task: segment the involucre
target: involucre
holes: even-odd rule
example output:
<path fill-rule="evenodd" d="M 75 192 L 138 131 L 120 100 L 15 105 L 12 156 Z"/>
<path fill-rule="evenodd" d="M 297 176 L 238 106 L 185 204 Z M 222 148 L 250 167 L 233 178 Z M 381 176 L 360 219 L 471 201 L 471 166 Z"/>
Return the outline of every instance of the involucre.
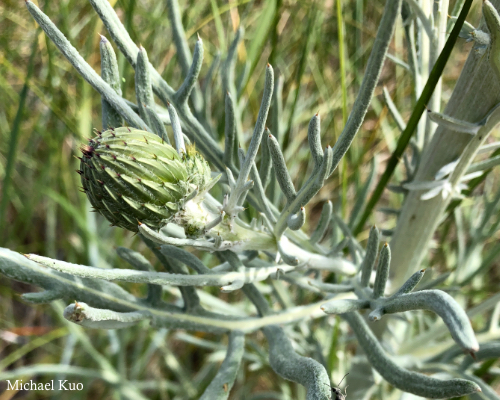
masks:
<path fill-rule="evenodd" d="M 145 223 L 153 229 L 158 229 L 173 217 L 183 206 L 186 201 L 205 191 L 211 183 L 210 167 L 203 157 L 197 153 L 193 146 L 188 148 L 186 152 L 179 153 L 155 134 L 131 128 L 123 127 L 105 131 L 81 147 L 82 154 L 79 173 L 85 191 L 93 207 L 114 225 L 136 232 L 139 222 Z"/>

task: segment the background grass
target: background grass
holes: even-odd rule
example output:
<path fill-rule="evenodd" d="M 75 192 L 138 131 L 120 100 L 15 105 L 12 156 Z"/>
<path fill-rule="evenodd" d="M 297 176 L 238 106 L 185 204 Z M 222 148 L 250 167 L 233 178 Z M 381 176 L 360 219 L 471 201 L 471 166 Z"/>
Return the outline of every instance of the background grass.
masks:
<path fill-rule="evenodd" d="M 99 96 L 80 77 L 36 25 L 20 0 L 5 0 L 0 5 L 0 245 L 21 252 L 34 253 L 81 264 L 119 267 L 114 251 L 115 246 L 132 247 L 155 259 L 130 232 L 110 227 L 104 219 L 91 213 L 83 193 L 79 192 L 78 146 L 92 135 L 92 128 L 101 129 Z M 268 60 L 283 77 L 284 122 L 280 132 L 274 132 L 284 146 L 284 154 L 297 187 L 301 186 L 311 168 L 307 143 L 307 123 L 317 111 L 321 116 L 323 144 L 334 144 L 346 120 L 360 84 L 381 13 L 382 5 L 361 0 L 331 1 L 242 0 L 227 2 L 212 0 L 191 0 L 182 5 L 184 25 L 193 47 L 197 33 L 204 40 L 205 58 L 201 76 L 205 76 L 219 49 L 223 58 L 239 24 L 245 27 L 244 43 L 238 48 L 237 70 L 239 95 L 245 105 L 243 115 L 244 139 L 248 139 L 260 104 L 264 69 Z M 224 354 L 224 343 L 210 335 L 148 330 L 143 326 L 113 332 L 80 330 L 65 323 L 60 316 L 60 305 L 31 306 L 21 303 L 17 294 L 34 290 L 27 285 L 2 279 L 0 283 L 0 366 L 7 369 L 41 363 L 58 363 L 70 360 L 72 365 L 99 368 L 97 353 L 103 354 L 117 370 L 153 386 L 160 381 L 163 386 L 148 393 L 149 398 L 168 399 L 196 399 L 208 384 Z M 412 80 L 407 70 L 387 60 L 377 92 L 364 124 L 342 164 L 308 208 L 308 226 L 314 227 L 324 200 L 331 199 L 346 221 L 370 172 L 370 161 L 377 155 L 377 168 L 374 181 L 383 173 L 386 160 L 395 147 L 399 133 L 382 100 L 381 91 L 384 84 L 405 118 L 409 116 L 415 103 Z M 150 61 L 174 89 L 182 82 L 164 2 L 125 0 L 111 1 L 134 41 L 147 49 Z M 39 5 L 95 69 L 100 71 L 99 34 L 107 34 L 88 2 L 61 0 L 56 2 L 42 1 Z M 259 346 L 263 336 L 258 332 L 248 338 L 247 351 L 251 360 L 246 360 L 231 396 L 235 399 L 272 399 L 270 391 L 282 393 L 281 399 L 304 397 L 303 387 L 276 378 Z M 437 272 L 453 269 L 461 250 L 460 243 L 472 240 L 469 227 L 474 217 L 474 202 L 467 200 L 458 217 L 454 213 L 440 229 L 430 263 Z M 118 398 L 112 387 L 99 380 L 87 378 L 84 392 L 50 394 L 5 392 L 0 399 L 19 398 Z M 495 257 L 468 289 L 467 304 L 473 304 L 493 293 L 500 280 Z M 449 96 L 470 46 L 459 41 L 444 75 L 444 103 Z M 201 85 L 212 84 L 212 121 L 222 143 L 223 137 L 223 97 L 219 74 L 213 83 L 201 80 Z M 343 360 L 342 351 L 345 347 L 344 332 L 335 331 L 332 342 L 317 351 L 318 357 L 326 357 L 331 371 Z M 134 100 L 133 71 L 120 53 L 119 62 L 124 97 Z M 403 30 L 400 23 L 389 52 L 405 61 Z M 395 223 L 395 215 L 374 213 L 369 221 L 389 230 Z M 498 185 L 498 177 L 492 174 L 474 193 L 489 196 Z M 398 209 L 403 197 L 386 191 L 378 205 Z M 87 335 L 90 347 L 75 346 L 75 335 Z M 321 346 L 321 339 L 314 336 L 314 324 L 309 332 L 311 345 Z M 142 285 L 127 285 L 134 294 L 144 295 Z M 486 245 L 486 250 L 492 249 L 498 237 L 496 230 Z M 217 295 L 230 303 L 238 295 Z M 404 180 L 404 173 L 398 169 L 394 180 Z M 480 10 L 472 8 L 471 16 L 478 16 Z M 368 235 L 365 230 L 358 236 L 362 240 Z M 457 227 L 457 218 L 465 222 Z M 41 375 L 39 381 L 50 379 Z"/>

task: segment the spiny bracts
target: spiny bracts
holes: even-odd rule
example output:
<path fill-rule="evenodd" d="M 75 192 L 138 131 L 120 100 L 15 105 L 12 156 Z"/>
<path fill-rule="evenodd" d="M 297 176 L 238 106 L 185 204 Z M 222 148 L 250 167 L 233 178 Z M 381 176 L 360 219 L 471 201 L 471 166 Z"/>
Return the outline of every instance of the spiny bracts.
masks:
<path fill-rule="evenodd" d="M 154 134 L 133 128 L 121 127 L 100 133 L 86 145 L 81 146 L 82 154 L 79 172 L 83 187 L 93 207 L 114 225 L 137 232 L 139 220 L 154 229 L 158 229 L 171 219 L 184 206 L 185 202 L 198 195 L 202 195 L 212 184 L 209 164 L 192 146 L 180 154 L 171 146 Z"/>

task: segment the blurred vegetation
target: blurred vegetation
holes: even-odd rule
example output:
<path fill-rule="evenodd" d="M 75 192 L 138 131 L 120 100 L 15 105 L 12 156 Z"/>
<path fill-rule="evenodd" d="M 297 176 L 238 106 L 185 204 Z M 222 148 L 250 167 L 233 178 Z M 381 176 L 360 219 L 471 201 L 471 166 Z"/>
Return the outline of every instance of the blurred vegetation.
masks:
<path fill-rule="evenodd" d="M 80 181 L 77 158 L 79 145 L 93 135 L 92 130 L 101 128 L 100 97 L 81 78 L 38 27 L 19 0 L 3 0 L 0 7 L 0 246 L 87 265 L 119 266 L 113 248 L 121 245 L 141 250 L 150 260 L 155 259 L 130 232 L 110 227 L 104 219 L 91 213 L 84 194 L 79 191 Z M 190 0 L 183 3 L 183 23 L 193 45 L 197 33 L 203 39 L 205 54 L 201 85 L 212 85 L 213 122 L 222 143 L 223 137 L 223 95 L 218 74 L 213 83 L 202 80 L 219 50 L 223 58 L 238 26 L 245 26 L 244 42 L 238 49 L 237 75 L 240 79 L 239 93 L 246 103 L 243 114 L 244 140 L 250 136 L 260 103 L 263 73 L 267 60 L 283 77 L 284 120 L 288 124 L 281 133 L 290 170 L 299 187 L 308 173 L 307 123 L 313 114 L 320 112 L 324 144 L 334 144 L 344 124 L 359 87 L 384 4 L 359 0 L 300 1 L 280 0 L 257 1 L 247 0 Z M 171 382 L 169 388 L 151 391 L 148 398 L 169 399 L 196 399 L 215 373 L 214 364 L 222 360 L 224 347 L 215 350 L 202 334 L 190 335 L 181 332 L 153 331 L 141 326 L 114 332 L 85 330 L 93 348 L 104 355 L 120 371 L 128 371 L 134 379 Z M 92 368 L 98 362 L 67 333 L 79 330 L 62 321 L 58 307 L 24 305 L 19 299 L 19 293 L 29 291 L 26 285 L 1 278 L 0 290 L 0 369 L 61 362 L 71 354 L 71 364 Z M 384 163 L 394 148 L 399 133 L 380 96 L 384 84 L 405 118 L 415 102 L 412 80 L 407 70 L 387 60 L 371 109 L 344 162 L 318 195 L 308 213 L 311 226 L 315 225 L 324 200 L 331 199 L 343 216 L 347 217 L 356 200 L 356 194 L 368 176 L 370 160 L 377 154 L 378 174 L 382 174 Z M 150 61 L 174 88 L 182 82 L 164 2 L 125 0 L 111 1 L 134 41 L 147 49 Z M 56 2 L 44 1 L 38 4 L 94 68 L 100 71 L 99 34 L 107 35 L 101 22 L 88 3 L 74 0 L 61 0 Z M 303 387 L 276 378 L 256 345 L 253 356 L 265 366 L 253 371 L 251 362 L 245 362 L 232 394 L 233 399 L 271 399 L 248 394 L 275 390 L 284 393 L 283 398 L 304 398 Z M 474 239 L 457 235 L 456 219 L 468 225 L 476 212 L 473 201 L 465 200 L 460 209 L 441 226 L 430 264 L 438 271 L 453 269 L 460 251 L 460 242 Z M 111 387 L 98 380 L 89 380 L 84 392 L 47 394 L 32 392 L 17 393 L 13 398 L 99 398 L 116 398 Z M 469 288 L 470 296 L 464 296 L 473 305 L 497 290 L 500 279 L 498 262 L 492 259 L 486 270 Z M 460 40 L 445 71 L 443 96 L 446 103 L 470 47 Z M 119 53 L 124 97 L 134 100 L 134 71 Z M 399 25 L 389 53 L 405 60 L 404 31 Z M 492 175 L 472 193 L 487 197 L 498 184 L 499 176 Z M 370 221 L 388 230 L 394 225 L 396 217 L 374 212 Z M 379 206 L 398 208 L 402 199 L 401 195 L 386 192 Z M 495 246 L 499 234 L 494 232 L 485 247 Z M 261 341 L 261 333 L 249 337 L 247 348 L 252 348 L 252 340 Z M 0 400 L 7 400 L 12 392 L 5 392 Z M 404 173 L 398 170 L 396 179 L 404 179 Z M 138 294 L 144 288 L 130 286 Z M 367 231 L 360 234 L 360 240 L 367 238 Z M 474 7 L 470 15 L 480 15 Z"/>

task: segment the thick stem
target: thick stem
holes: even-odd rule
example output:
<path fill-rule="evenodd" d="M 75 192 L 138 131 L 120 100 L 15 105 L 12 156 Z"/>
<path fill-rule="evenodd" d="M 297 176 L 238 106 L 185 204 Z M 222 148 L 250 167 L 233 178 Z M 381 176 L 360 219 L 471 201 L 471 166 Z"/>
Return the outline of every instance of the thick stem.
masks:
<path fill-rule="evenodd" d="M 425 201 L 420 200 L 423 191 L 411 191 L 406 198 L 391 243 L 392 255 L 391 268 L 393 283 L 393 287 L 399 287 L 420 265 L 427 254 L 428 246 L 445 210 L 448 200 L 441 196 Z M 444 114 L 471 122 L 480 122 L 494 106 L 500 102 L 499 81 L 491 67 L 487 57 L 482 56 L 475 51 L 471 51 Z M 415 181 L 432 181 L 440 168 L 449 163 L 456 160 L 464 151 L 470 140 L 469 134 L 455 132 L 443 127 L 438 127 L 429 144 L 423 151 L 421 161 L 415 177 Z M 491 1 L 497 9 L 500 5 L 500 0 Z"/>

